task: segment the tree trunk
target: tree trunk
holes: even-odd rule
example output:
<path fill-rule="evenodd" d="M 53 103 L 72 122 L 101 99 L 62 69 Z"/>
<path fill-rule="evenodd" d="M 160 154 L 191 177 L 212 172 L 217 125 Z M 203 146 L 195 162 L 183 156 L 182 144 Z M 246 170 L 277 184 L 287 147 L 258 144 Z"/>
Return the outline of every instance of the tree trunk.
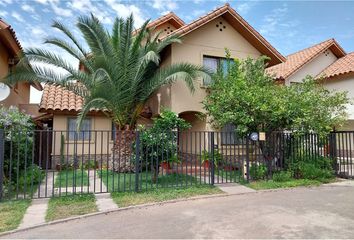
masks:
<path fill-rule="evenodd" d="M 135 168 L 134 163 L 134 154 L 133 147 L 135 139 L 135 132 L 128 129 L 124 129 L 126 130 L 116 130 L 114 145 L 112 149 L 110 164 L 109 168 L 114 171 L 116 172 L 125 173 L 134 172 Z"/>

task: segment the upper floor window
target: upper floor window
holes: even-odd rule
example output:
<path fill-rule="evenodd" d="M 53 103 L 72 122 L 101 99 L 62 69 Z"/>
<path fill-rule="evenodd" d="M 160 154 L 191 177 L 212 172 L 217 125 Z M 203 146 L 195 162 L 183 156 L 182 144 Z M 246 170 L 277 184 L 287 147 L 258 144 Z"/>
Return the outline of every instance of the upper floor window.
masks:
<path fill-rule="evenodd" d="M 75 118 L 68 118 L 68 139 L 71 140 L 77 140 L 86 141 L 90 140 L 91 128 L 91 119 L 89 118 L 84 119 L 80 128 L 80 130 L 81 131 L 77 132 L 77 119 Z"/>
<path fill-rule="evenodd" d="M 233 62 L 233 60 L 228 59 L 224 58 L 207 56 L 203 56 L 203 66 L 207 68 L 213 72 L 214 73 L 216 73 L 219 69 L 223 71 L 224 75 L 227 71 L 228 69 L 228 61 Z M 204 80 L 203 85 L 206 86 L 210 85 L 211 84 L 210 80 Z"/>

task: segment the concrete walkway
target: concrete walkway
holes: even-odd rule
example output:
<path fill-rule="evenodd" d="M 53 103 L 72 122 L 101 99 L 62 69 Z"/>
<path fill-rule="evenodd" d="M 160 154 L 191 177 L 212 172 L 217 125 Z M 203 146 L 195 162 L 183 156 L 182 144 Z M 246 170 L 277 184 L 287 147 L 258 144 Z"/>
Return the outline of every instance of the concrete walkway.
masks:
<path fill-rule="evenodd" d="M 221 190 L 228 194 L 242 194 L 247 193 L 256 192 L 256 190 L 252 189 L 236 183 L 225 183 L 221 184 L 215 184 L 215 186 L 219 187 Z"/>
<path fill-rule="evenodd" d="M 98 210 L 102 212 L 103 211 L 113 210 L 118 208 L 117 204 L 115 203 L 111 197 L 110 193 L 107 192 L 107 188 L 103 181 L 102 182 L 97 173 L 95 176 L 92 172 L 89 176 L 89 192 L 94 192 L 95 194 L 96 200 L 96 204 L 98 208 Z"/>
<path fill-rule="evenodd" d="M 48 197 L 54 196 L 54 185 L 57 174 L 54 172 L 48 172 L 37 190 L 32 197 L 39 199 L 33 199 L 31 205 L 27 209 L 25 214 L 19 227 L 20 228 L 25 228 L 37 225 L 45 222 L 45 218 L 49 200 Z"/>
<path fill-rule="evenodd" d="M 45 198 L 41 199 L 33 199 L 30 206 L 28 207 L 19 227 L 19 229 L 34 226 L 40 224 L 45 223 L 45 218 L 49 200 L 48 198 Z"/>
<path fill-rule="evenodd" d="M 334 186 L 328 187 L 298 188 L 289 190 L 271 191 L 264 191 L 251 194 L 235 195 L 165 204 L 158 204 L 150 207 L 136 208 L 88 217 L 28 230 L 4 236 L 4 238 L 43 238 L 47 239 L 58 238 L 104 238 L 139 239 L 174 238 L 178 239 L 191 238 L 199 239 L 204 238 L 218 239 L 233 238 L 263 239 L 267 238 L 318 238 L 353 238 L 354 234 L 354 188 L 345 186 Z"/>

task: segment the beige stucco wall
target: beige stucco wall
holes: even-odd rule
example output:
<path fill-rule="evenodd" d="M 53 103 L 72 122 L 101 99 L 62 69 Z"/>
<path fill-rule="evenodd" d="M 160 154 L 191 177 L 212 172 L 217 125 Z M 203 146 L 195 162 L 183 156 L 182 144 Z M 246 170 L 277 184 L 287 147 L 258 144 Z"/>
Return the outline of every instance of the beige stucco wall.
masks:
<path fill-rule="evenodd" d="M 27 104 L 29 103 L 30 95 L 30 85 L 27 83 L 18 83 L 16 89 L 14 86 L 11 90 L 9 97 L 5 100 L 4 101 L 0 101 L 0 105 L 2 105 L 6 107 L 14 106 L 19 107 L 19 104 Z M 0 81 L 5 77 L 6 77 L 9 71 L 8 59 L 10 57 L 4 45 L 0 42 Z"/>
<path fill-rule="evenodd" d="M 76 117 L 73 115 L 61 115 L 55 114 L 53 118 L 53 150 L 52 154 L 56 155 L 60 155 L 60 150 L 61 134 L 63 134 L 65 139 L 64 150 L 64 154 L 73 155 L 76 147 L 76 152 L 78 155 L 87 154 L 110 154 L 113 146 L 112 135 L 112 120 L 104 116 L 88 116 L 91 120 L 91 141 L 76 141 L 76 142 L 68 140 L 67 132 L 68 130 L 68 119 Z M 141 124 L 149 126 L 151 124 L 151 120 L 142 118 L 138 119 L 138 124 Z"/>
<path fill-rule="evenodd" d="M 203 65 L 203 56 L 205 55 L 217 57 L 225 57 L 225 48 L 229 49 L 231 53 L 231 57 L 242 59 L 248 57 L 258 57 L 262 54 L 255 48 L 224 19 L 220 17 L 203 26 L 187 35 L 182 38 L 182 44 L 172 44 L 172 56 L 171 63 L 187 62 L 199 65 Z M 201 101 L 206 97 L 206 89 L 202 87 L 202 81 L 200 80 L 195 83 L 196 90 L 193 94 L 189 91 L 184 82 L 178 81 L 171 86 L 171 109 L 177 113 L 192 111 L 197 112 L 204 112 Z M 220 26 L 216 27 L 217 24 L 221 25 L 220 21 L 225 28 L 220 32 Z"/>
<path fill-rule="evenodd" d="M 319 74 L 327 67 L 337 60 L 337 57 L 333 54 L 331 50 L 327 50 L 326 52 L 322 53 L 310 62 L 301 68 L 286 81 L 287 86 L 288 85 L 293 82 L 302 82 L 303 79 L 308 75 L 315 77 Z"/>
<path fill-rule="evenodd" d="M 351 100 L 351 104 L 347 105 L 348 117 L 350 120 L 354 120 L 354 74 L 350 75 L 346 75 L 328 79 L 324 80 L 323 84 L 327 89 L 337 91 L 346 91 L 348 94 L 348 96 Z M 353 125 L 351 130 L 354 130 L 354 126 Z"/>
<path fill-rule="evenodd" d="M 109 118 L 102 116 L 90 116 L 91 122 L 91 130 L 94 130 L 91 134 L 91 141 L 77 141 L 75 147 L 74 141 L 69 141 L 67 135 L 67 130 L 68 122 L 68 118 L 72 118 L 74 116 L 60 115 L 54 115 L 53 120 L 53 155 L 60 155 L 60 150 L 61 134 L 63 134 L 65 139 L 64 150 L 64 154 L 70 155 L 74 153 L 74 149 L 76 146 L 76 151 L 78 155 L 91 153 L 92 154 L 96 153 L 97 154 L 105 154 L 109 153 L 112 148 L 113 142 L 111 139 L 111 121 Z"/>

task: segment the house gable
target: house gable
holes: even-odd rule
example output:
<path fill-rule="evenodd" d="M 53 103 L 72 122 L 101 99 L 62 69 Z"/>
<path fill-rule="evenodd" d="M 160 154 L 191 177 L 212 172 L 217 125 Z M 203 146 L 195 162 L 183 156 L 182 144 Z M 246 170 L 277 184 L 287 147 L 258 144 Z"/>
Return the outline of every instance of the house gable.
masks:
<path fill-rule="evenodd" d="M 225 4 L 225 5 L 205 15 L 194 21 L 189 24 L 185 25 L 178 29 L 175 33 L 176 34 L 182 37 L 191 33 L 195 31 L 201 27 L 218 18 L 222 17 L 237 31 L 260 52 L 270 58 L 269 65 L 272 66 L 284 62 L 285 58 L 265 39 L 251 26 L 232 8 L 231 8 L 229 4 Z"/>
<path fill-rule="evenodd" d="M 308 75 L 315 77 L 321 73 L 322 71 L 333 63 L 338 59 L 336 55 L 329 49 L 328 49 L 323 52 L 322 52 L 309 62 L 300 69 L 297 71 L 286 80 L 286 84 L 289 84 L 293 82 L 302 82 L 304 78 Z"/>

